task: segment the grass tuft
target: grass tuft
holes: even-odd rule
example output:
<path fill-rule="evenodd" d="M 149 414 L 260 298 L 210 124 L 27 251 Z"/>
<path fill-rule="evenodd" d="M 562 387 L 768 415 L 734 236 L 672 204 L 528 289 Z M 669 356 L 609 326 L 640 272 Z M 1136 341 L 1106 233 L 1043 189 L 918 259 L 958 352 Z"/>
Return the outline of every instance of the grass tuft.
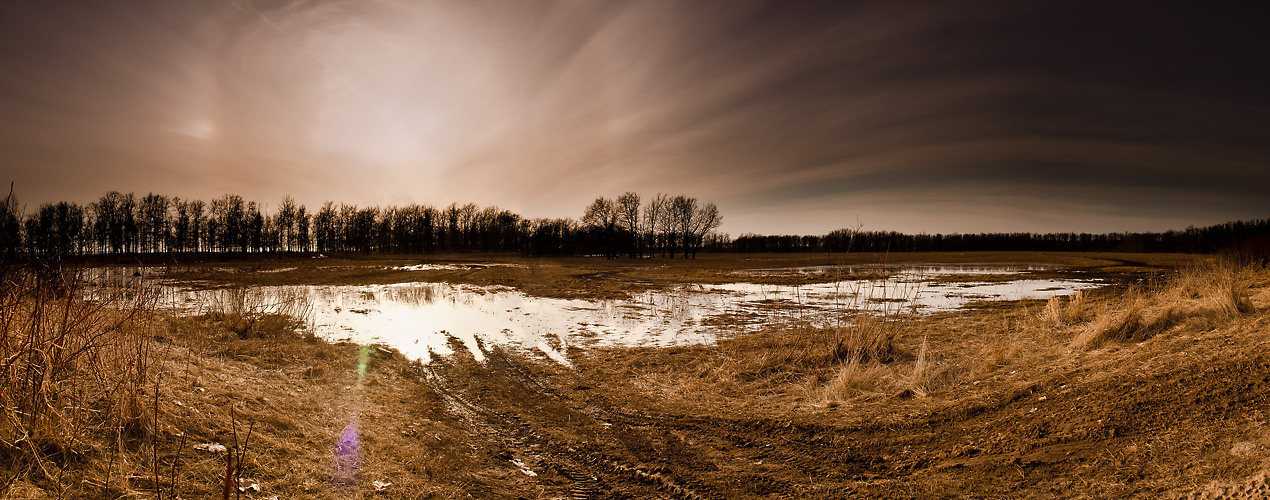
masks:
<path fill-rule="evenodd" d="M 809 398 L 821 404 L 832 404 L 860 397 L 881 397 L 891 390 L 890 380 L 892 375 L 892 370 L 884 364 L 875 362 L 869 363 L 862 363 L 858 361 L 849 361 L 832 372 L 832 376 L 823 384 L 813 384 L 806 391 Z"/>
<path fill-rule="evenodd" d="M 210 319 L 220 323 L 227 329 L 237 334 L 240 339 L 261 338 L 273 338 L 290 335 L 298 329 L 303 329 L 312 319 L 312 307 L 310 302 L 298 292 L 287 288 L 250 289 L 244 286 L 240 286 L 216 291 L 210 301 L 210 308 L 207 314 Z"/>
<path fill-rule="evenodd" d="M 1069 325 L 1089 319 L 1089 301 L 1087 293 L 1082 290 L 1068 296 L 1054 296 L 1048 299 L 1045 307 L 1041 313 L 1041 319 L 1052 325 L 1059 326 Z"/>
<path fill-rule="evenodd" d="M 1069 345 L 1078 350 L 1094 349 L 1110 343 L 1141 342 L 1166 332 L 1176 326 L 1185 323 L 1200 323 L 1209 327 L 1229 319 L 1257 311 L 1248 294 L 1247 268 L 1227 262 L 1186 267 L 1159 284 L 1133 288 L 1121 296 L 1103 301 L 1090 307 L 1088 322 L 1081 327 Z M 1049 305 L 1042 316 L 1051 319 Z M 1065 308 L 1059 313 L 1071 317 L 1084 316 L 1067 314 Z"/>

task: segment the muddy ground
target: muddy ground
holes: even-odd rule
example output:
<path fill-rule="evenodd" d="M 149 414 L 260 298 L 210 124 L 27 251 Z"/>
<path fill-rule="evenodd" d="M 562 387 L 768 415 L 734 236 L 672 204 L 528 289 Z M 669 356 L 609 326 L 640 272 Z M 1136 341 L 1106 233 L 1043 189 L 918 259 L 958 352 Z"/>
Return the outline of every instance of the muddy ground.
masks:
<path fill-rule="evenodd" d="M 1046 320 L 1046 302 L 1030 301 L 895 322 L 892 356 L 858 363 L 816 359 L 795 337 L 821 334 L 785 324 L 709 346 L 571 350 L 572 368 L 530 354 L 486 346 L 480 363 L 458 343 L 455 354 L 422 366 L 384 349 L 322 342 L 282 332 L 251 340 L 230 334 L 213 318 L 172 318 L 165 396 L 181 403 L 162 405 L 164 418 L 189 432 L 189 444 L 228 440 L 229 408 L 238 408 L 239 425 L 255 424 L 248 474 L 263 487 L 252 498 L 1159 498 L 1260 498 L 1267 487 L 1264 471 L 1270 466 L 1270 272 L 1242 269 L 1237 287 L 1254 305 L 1229 314 L 1171 305 L 1169 323 L 1144 335 L 1078 348 L 1072 340 L 1107 316 L 1132 306 L 1125 294 L 1150 295 L 1149 286 L 1129 293 L 1128 283 L 1154 283 L 1194 258 L 1180 255 L 992 253 L 988 254 L 703 256 L 695 261 L 572 259 L 528 260 L 510 256 L 383 259 L 319 259 L 168 265 L 164 277 L 204 286 L 244 284 L 350 284 L 433 281 L 511 286 L 531 294 L 559 297 L 609 297 L 674 283 L 755 281 L 736 270 L 827 265 L 921 262 L 1059 264 L 1067 270 L 1119 278 L 1122 284 L 1091 294 L 1088 315 L 1069 320 Z M 217 458 L 187 449 L 178 476 L 185 499 L 218 494 Z M 351 475 L 333 465 L 354 415 L 361 433 L 362 458 Z M 142 473 L 117 490 L 150 496 Z M 796 281 L 839 279 L 832 274 L 773 278 Z M 407 271 L 392 268 L 427 263 L 450 267 Z M 166 439 L 163 457 L 174 460 L 176 439 Z"/>

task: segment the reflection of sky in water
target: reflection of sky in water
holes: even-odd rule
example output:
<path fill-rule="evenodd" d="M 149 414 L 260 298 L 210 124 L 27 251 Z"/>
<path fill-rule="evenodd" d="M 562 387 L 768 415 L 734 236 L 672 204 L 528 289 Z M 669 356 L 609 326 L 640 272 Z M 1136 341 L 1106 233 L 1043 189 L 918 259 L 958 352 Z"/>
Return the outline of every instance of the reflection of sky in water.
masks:
<path fill-rule="evenodd" d="M 416 265 L 397 266 L 389 269 L 393 270 L 410 271 L 439 270 L 466 270 L 473 269 L 473 266 L 468 265 L 448 264 L 420 264 Z"/>
<path fill-rule="evenodd" d="M 441 283 L 411 283 L 407 284 L 359 286 L 302 287 L 312 305 L 316 333 L 325 337 L 363 342 L 378 341 L 392 345 L 412 357 L 429 359 L 429 350 L 442 354 L 450 353 L 449 338 L 460 340 L 478 359 L 482 358 L 478 342 L 519 345 L 528 349 L 535 349 L 562 363 L 568 363 L 561 353 L 569 345 L 671 345 L 709 342 L 714 336 L 700 325 L 700 315 L 693 312 L 703 309 L 704 294 L 673 293 L 651 295 L 638 301 L 595 301 L 552 299 L 530 297 L 509 289 L 489 289 Z"/>
<path fill-rule="evenodd" d="M 426 263 L 425 264 L 407 265 L 391 267 L 392 270 L 415 271 L 440 270 L 464 270 L 481 269 L 489 267 L 503 267 L 524 268 L 525 266 L 521 264 L 505 263 L 460 264 L 448 264 Z"/>
<path fill-rule="evenodd" d="M 314 333 L 327 339 L 387 344 L 414 358 L 428 361 L 432 353 L 451 354 L 450 339 L 459 341 L 478 359 L 483 359 L 481 344 L 516 345 L 543 353 L 562 364 L 569 364 L 563 353 L 570 346 L 669 346 L 712 342 L 719 333 L 743 331 L 795 319 L 829 326 L 858 310 L 924 313 L 955 310 L 973 301 L 1045 298 L 1099 286 L 1095 280 L 1018 279 L 1009 281 L 937 283 L 927 277 L 954 274 L 1004 274 L 1009 268 L 960 268 L 954 273 L 932 268 L 900 270 L 891 278 L 793 286 L 743 283 L 718 285 L 689 285 L 666 291 L 644 292 L 626 300 L 573 300 L 531 297 L 508 288 L 488 288 L 442 283 L 410 283 L 385 285 L 260 287 L 256 291 L 264 296 L 296 297 L 310 304 Z M 215 291 L 179 292 L 169 298 L 170 304 L 187 306 L 211 300 Z"/>
<path fill-rule="evenodd" d="M 910 276 L 978 275 L 997 274 L 1018 274 L 1029 271 L 1045 271 L 1059 269 L 1059 266 L 1039 264 L 987 266 L 980 264 L 939 264 L 938 265 L 828 265 L 762 269 L 748 269 L 735 271 L 736 274 L 754 276 L 810 275 L 819 274 L 851 274 L 875 272 L 895 273 Z"/>

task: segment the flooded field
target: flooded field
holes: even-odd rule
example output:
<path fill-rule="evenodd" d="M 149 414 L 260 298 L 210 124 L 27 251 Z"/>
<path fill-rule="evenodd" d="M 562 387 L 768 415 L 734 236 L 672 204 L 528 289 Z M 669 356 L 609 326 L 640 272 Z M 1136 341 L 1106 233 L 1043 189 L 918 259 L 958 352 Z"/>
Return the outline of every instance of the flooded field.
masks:
<path fill-rule="evenodd" d="M 846 322 L 860 312 L 879 314 L 915 313 L 922 314 L 954 310 L 976 302 L 1048 298 L 1102 285 L 1098 279 L 1037 279 L 1026 274 L 1043 268 L 1008 266 L 921 266 L 875 269 L 888 277 L 794 286 L 739 283 L 712 285 L 681 285 L 668 289 L 642 292 L 621 300 L 558 299 L 530 296 L 511 288 L 423 282 L 373 285 L 316 285 L 254 286 L 245 291 L 168 288 L 165 304 L 191 313 L 235 303 L 235 307 L 276 308 L 286 305 L 293 314 L 301 313 L 316 334 L 328 340 L 386 344 L 426 363 L 435 354 L 450 354 L 453 340 L 460 342 L 480 360 L 483 344 L 515 345 L 567 365 L 569 347 L 614 346 L 666 346 L 711 343 L 721 336 L 778 325 L 804 323 L 827 327 Z M 817 268 L 755 270 L 766 274 L 824 272 Z M 989 275 L 994 279 L 983 281 L 974 278 Z"/>
<path fill-rule="evenodd" d="M 16 305 L 40 313 L 38 323 L 6 306 L 11 325 L 33 325 L 49 346 L 12 359 L 37 364 L 69 348 L 106 341 L 90 361 L 120 363 L 90 370 L 60 385 L 79 392 L 83 381 L 106 380 L 99 392 L 137 384 L 135 365 L 154 374 L 111 408 L 140 409 L 160 433 L 134 435 L 115 459 L 121 432 L 106 426 L 80 478 L 118 477 L 118 497 L 150 496 L 155 449 L 166 475 L 179 479 L 182 498 L 222 496 L 227 461 L 250 464 L 243 473 L 261 498 L 436 497 L 511 498 L 906 498 L 1104 496 L 1172 498 L 1261 479 L 1270 444 L 1262 424 L 1267 390 L 1266 311 L 1270 309 L 1270 277 L 1265 270 L 1187 256 L 998 253 L 919 255 L 708 255 L 698 259 L 526 258 L 506 255 L 283 258 L 70 269 L 81 278 Z M 244 451 L 243 431 L 252 436 L 248 459 L 228 458 L 235 445 Z M 95 483 L 64 497 L 97 497 L 102 485 Z M 63 343 L 61 332 L 88 332 Z M 1043 300 L 1088 290 L 1072 300 Z"/>

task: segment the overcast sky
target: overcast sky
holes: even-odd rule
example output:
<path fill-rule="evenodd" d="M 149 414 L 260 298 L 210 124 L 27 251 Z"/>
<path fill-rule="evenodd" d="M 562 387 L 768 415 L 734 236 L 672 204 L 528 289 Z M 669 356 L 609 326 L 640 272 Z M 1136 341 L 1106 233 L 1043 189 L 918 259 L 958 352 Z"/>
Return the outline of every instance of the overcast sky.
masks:
<path fill-rule="evenodd" d="M 591 199 L 628 192 L 684 194 L 718 203 L 726 232 L 821 234 L 845 226 L 914 232 L 1159 230 L 1270 216 L 1270 21 L 1263 13 L 1194 2 L 1124 1 L 813 2 L 793 1 L 272 0 L 16 1 L 0 8 L 0 180 L 16 182 L 16 194 L 29 211 L 48 201 L 91 202 L 110 190 L 205 199 L 231 192 L 273 206 L 287 193 L 313 208 L 326 200 L 361 205 L 478 203 L 511 209 L 527 217 L 578 217 Z"/>

